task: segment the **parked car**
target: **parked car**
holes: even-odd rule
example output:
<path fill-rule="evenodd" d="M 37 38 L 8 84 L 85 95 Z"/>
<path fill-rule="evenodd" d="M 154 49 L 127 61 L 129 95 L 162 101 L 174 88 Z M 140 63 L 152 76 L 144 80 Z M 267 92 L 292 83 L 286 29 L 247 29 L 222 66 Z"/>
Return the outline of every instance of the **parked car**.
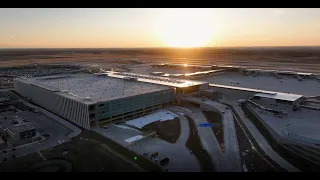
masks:
<path fill-rule="evenodd" d="M 49 134 L 45 133 L 44 133 L 41 135 L 45 138 L 49 138 L 51 136 Z"/>
<path fill-rule="evenodd" d="M 151 157 L 155 157 L 159 155 L 159 153 L 157 152 L 155 152 L 151 154 Z"/>
<path fill-rule="evenodd" d="M 25 119 L 24 118 L 23 122 L 31 122 L 29 120 Z"/>
<path fill-rule="evenodd" d="M 169 163 L 169 158 L 165 158 L 160 161 L 160 165 L 163 165 L 161 166 L 166 165 Z"/>

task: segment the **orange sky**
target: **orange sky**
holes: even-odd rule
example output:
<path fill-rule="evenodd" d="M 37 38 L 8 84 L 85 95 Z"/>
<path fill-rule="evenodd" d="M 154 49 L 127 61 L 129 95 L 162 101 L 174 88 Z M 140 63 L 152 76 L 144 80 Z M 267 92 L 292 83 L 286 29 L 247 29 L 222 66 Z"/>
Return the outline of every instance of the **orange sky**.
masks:
<path fill-rule="evenodd" d="M 320 45 L 320 9 L 227 9 L 113 9 L 34 9 L 30 8 L 26 9 L 0 9 L 0 48 L 19 48 L 23 47 L 28 48 L 84 48 L 153 47 L 182 46 L 180 47 L 207 46 L 300 46 L 309 45 L 313 46 Z"/>

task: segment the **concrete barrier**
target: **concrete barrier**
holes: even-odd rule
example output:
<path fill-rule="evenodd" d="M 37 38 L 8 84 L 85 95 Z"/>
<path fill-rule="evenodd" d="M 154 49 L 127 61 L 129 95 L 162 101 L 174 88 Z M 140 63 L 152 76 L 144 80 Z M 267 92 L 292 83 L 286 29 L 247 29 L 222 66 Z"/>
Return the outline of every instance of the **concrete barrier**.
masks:
<path fill-rule="evenodd" d="M 320 140 L 316 139 L 310 138 L 303 136 L 291 133 L 288 132 L 288 137 L 301 141 L 302 141 L 315 144 L 320 144 Z"/>

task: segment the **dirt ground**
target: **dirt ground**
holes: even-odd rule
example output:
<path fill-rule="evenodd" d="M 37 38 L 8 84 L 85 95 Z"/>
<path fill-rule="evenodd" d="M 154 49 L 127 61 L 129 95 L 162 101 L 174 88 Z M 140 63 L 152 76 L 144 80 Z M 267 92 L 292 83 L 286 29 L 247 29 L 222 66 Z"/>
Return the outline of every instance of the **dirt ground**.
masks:
<path fill-rule="evenodd" d="M 311 47 L 280 47 L 278 48 L 203 48 L 183 49 L 165 48 L 159 49 L 155 48 L 145 49 L 58 49 L 10 50 L 0 50 L 0 66 L 13 66 L 34 63 L 71 63 L 75 62 L 82 63 L 100 63 L 109 65 L 114 64 L 124 64 L 141 62 L 156 63 L 206 64 L 231 65 L 237 65 L 246 66 L 252 68 L 271 69 L 294 70 L 298 70 L 302 72 L 320 73 L 320 49 Z"/>

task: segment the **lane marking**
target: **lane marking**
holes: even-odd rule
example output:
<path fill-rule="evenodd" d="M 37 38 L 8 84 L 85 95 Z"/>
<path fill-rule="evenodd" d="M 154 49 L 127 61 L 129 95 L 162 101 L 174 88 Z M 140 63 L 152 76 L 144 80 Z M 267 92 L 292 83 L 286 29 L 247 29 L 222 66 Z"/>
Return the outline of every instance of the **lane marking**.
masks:
<path fill-rule="evenodd" d="M 42 152 L 38 151 L 37 152 L 41 158 L 45 161 L 48 160 L 40 153 Z"/>

